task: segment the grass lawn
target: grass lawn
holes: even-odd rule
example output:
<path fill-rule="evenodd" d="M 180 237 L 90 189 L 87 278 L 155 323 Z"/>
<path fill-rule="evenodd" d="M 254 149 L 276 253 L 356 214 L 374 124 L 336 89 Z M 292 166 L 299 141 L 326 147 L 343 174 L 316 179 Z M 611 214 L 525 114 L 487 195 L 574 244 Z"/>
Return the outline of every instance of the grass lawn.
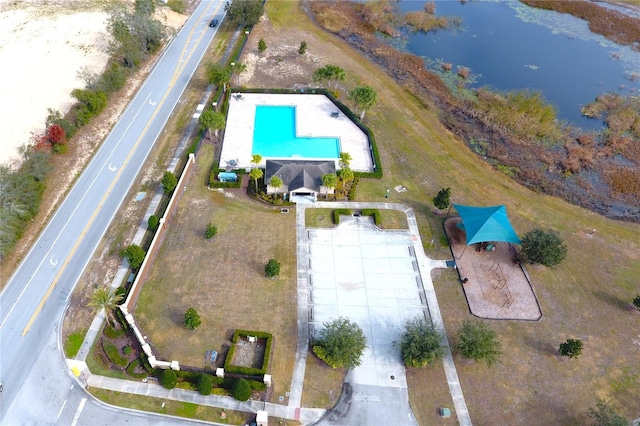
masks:
<path fill-rule="evenodd" d="M 543 315 L 538 322 L 488 321 L 502 341 L 504 353 L 499 364 L 492 368 L 454 356 L 472 420 L 477 424 L 585 424 L 586 412 L 600 398 L 609 398 L 629 418 L 640 417 L 637 402 L 640 398 L 640 315 L 626 308 L 640 291 L 637 278 L 640 274 L 640 225 L 613 221 L 558 199 L 533 192 L 516 183 L 471 152 L 462 141 L 441 125 L 437 111 L 427 108 L 387 76 L 379 67 L 360 55 L 335 36 L 322 31 L 309 21 L 296 2 L 267 2 L 267 12 L 272 30 L 260 29 L 250 37 L 263 37 L 268 46 L 277 46 L 285 40 L 307 40 L 309 54 L 321 58 L 316 67 L 334 63 L 346 70 L 347 78 L 339 90 L 343 95 L 357 84 L 370 84 L 378 93 L 378 102 L 366 115 L 365 122 L 374 131 L 384 170 L 384 179 L 361 179 L 357 190 L 357 201 L 384 201 L 385 189 L 403 185 L 408 190 L 402 193 L 392 191 L 388 201 L 405 204 L 414 210 L 427 256 L 436 259 L 452 259 L 444 238 L 442 221 L 446 213 L 434 209 L 431 198 L 442 188 L 451 187 L 453 202 L 471 205 L 491 205 L 506 204 L 512 224 L 520 236 L 536 227 L 556 229 L 570 250 L 567 259 L 556 269 L 527 266 Z M 435 287 L 450 342 L 455 344 L 455 335 L 463 320 L 471 317 L 459 282 L 453 271 L 434 271 Z M 448 391 L 444 376 L 435 369 L 409 377 L 412 406 L 420 424 L 434 424 L 433 414 L 438 405 L 447 403 L 446 398 L 435 397 L 429 390 Z M 581 338 L 585 345 L 583 355 L 573 361 L 557 356 L 557 347 L 568 338 Z M 246 86 L 269 87 L 272 81 L 245 78 Z M 302 60 L 293 56 L 278 65 L 284 68 L 289 60 L 295 65 Z M 420 387 L 421 379 L 431 382 Z M 258 43 L 250 38 L 248 47 Z"/>
<path fill-rule="evenodd" d="M 274 337 L 269 373 L 274 377 L 274 398 L 287 392 L 291 381 L 297 338 L 295 231 L 295 215 L 281 213 L 247 198 L 240 189 L 221 192 L 209 190 L 203 183 L 208 177 L 213 158 L 213 147 L 207 144 L 202 147 L 197 158 L 197 168 L 190 180 L 150 274 L 138 301 L 135 316 L 141 328 L 148 337 L 159 359 L 177 360 L 184 365 L 204 367 L 205 351 L 214 349 L 222 354 L 226 353 L 234 329 L 241 329 L 271 332 Z M 202 323 L 196 331 L 188 331 L 183 324 L 184 312 L 191 307 L 196 308 L 202 319 Z M 271 256 L 281 263 L 280 275 L 274 279 L 265 278 L 264 267 Z M 210 222 L 218 228 L 217 236 L 209 240 L 204 238 L 205 227 Z"/>
<path fill-rule="evenodd" d="M 105 402 L 132 409 L 162 414 L 189 418 L 208 421 L 214 421 L 219 424 L 229 424 L 234 425 L 243 424 L 254 415 L 247 413 L 222 409 L 185 402 L 118 392 L 95 388 L 91 388 L 90 391 L 93 395 Z M 225 419 L 220 415 L 225 412 Z"/>
<path fill-rule="evenodd" d="M 310 351 L 307 357 L 303 391 L 301 404 L 305 407 L 310 407 L 330 409 L 337 403 L 341 393 L 343 383 L 347 370 L 345 369 L 334 369 L 329 366 L 318 358 Z"/>

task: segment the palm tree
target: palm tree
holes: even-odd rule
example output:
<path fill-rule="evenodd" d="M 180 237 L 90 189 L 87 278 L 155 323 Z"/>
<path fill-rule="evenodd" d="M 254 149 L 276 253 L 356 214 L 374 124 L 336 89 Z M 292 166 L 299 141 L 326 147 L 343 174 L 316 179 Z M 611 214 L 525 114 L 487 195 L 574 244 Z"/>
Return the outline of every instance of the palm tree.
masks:
<path fill-rule="evenodd" d="M 212 131 L 217 138 L 218 130 L 223 128 L 225 125 L 225 119 L 223 114 L 219 112 L 214 111 L 211 109 L 207 109 L 199 116 L 199 121 L 201 128 L 207 130 Z"/>
<path fill-rule="evenodd" d="M 256 195 L 258 192 L 258 181 L 263 175 L 263 174 L 262 170 L 258 168 L 255 168 L 250 171 L 249 176 L 254 180 L 255 184 L 255 189 Z"/>
<path fill-rule="evenodd" d="M 340 164 L 341 168 L 347 168 L 350 166 L 350 162 L 352 159 L 351 155 L 347 152 L 340 152 L 339 157 L 340 155 Z"/>
<path fill-rule="evenodd" d="M 346 185 L 346 183 L 351 181 L 354 179 L 354 175 L 353 171 L 350 168 L 346 167 L 340 171 L 340 177 L 344 184 Z"/>
<path fill-rule="evenodd" d="M 108 324 L 113 324 L 113 310 L 119 305 L 123 298 L 123 294 L 116 294 L 116 290 L 105 287 L 102 287 L 95 290 L 88 305 L 94 308 L 96 313 L 103 309 L 104 309 Z"/>
<path fill-rule="evenodd" d="M 278 191 L 279 188 L 283 186 L 283 182 L 281 178 L 277 176 L 272 176 L 269 183 L 274 189 L 275 191 L 275 195 L 277 195 Z"/>
<path fill-rule="evenodd" d="M 232 72 L 236 74 L 236 85 L 240 85 L 240 74 L 246 71 L 247 69 L 247 65 L 239 62 L 238 63 L 234 63 L 232 67 Z"/>
<path fill-rule="evenodd" d="M 224 67 L 215 64 L 209 63 L 206 67 L 206 73 L 208 82 L 218 87 L 222 86 L 223 90 L 223 94 L 226 90 L 226 86 L 229 81 L 231 77 L 231 69 L 228 67 Z"/>
<path fill-rule="evenodd" d="M 258 165 L 261 161 L 262 160 L 262 156 L 259 154 L 253 154 L 252 157 L 251 163 L 256 165 L 254 166 L 257 167 L 258 167 Z"/>
<path fill-rule="evenodd" d="M 323 186 L 325 186 L 326 190 L 326 196 L 328 199 L 328 195 L 329 189 L 335 188 L 337 184 L 337 177 L 335 173 L 329 173 L 331 174 L 326 174 L 322 176 Z"/>

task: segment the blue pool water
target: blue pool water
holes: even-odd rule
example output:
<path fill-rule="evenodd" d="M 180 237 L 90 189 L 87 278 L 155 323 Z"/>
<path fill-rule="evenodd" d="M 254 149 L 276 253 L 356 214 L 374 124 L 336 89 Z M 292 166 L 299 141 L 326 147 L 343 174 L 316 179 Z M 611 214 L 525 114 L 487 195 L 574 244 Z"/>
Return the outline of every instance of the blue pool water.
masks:
<path fill-rule="evenodd" d="M 316 137 L 296 137 L 296 108 L 292 106 L 256 106 L 256 110 L 252 154 L 259 154 L 264 157 L 293 158 L 339 158 L 340 147 L 338 138 Z"/>

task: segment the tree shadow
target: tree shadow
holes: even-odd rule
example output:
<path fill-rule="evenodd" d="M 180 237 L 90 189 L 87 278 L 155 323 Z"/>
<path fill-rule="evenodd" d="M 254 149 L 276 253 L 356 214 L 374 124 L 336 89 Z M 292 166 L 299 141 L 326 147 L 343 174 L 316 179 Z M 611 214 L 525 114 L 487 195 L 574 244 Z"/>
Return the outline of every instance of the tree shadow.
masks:
<path fill-rule="evenodd" d="M 169 309 L 169 313 L 168 314 L 170 319 L 175 325 L 180 326 L 184 326 L 184 316 L 186 309 L 184 310 L 180 310 L 175 307 L 173 307 Z"/>
<path fill-rule="evenodd" d="M 621 310 L 629 310 L 630 305 L 631 305 L 630 301 L 626 301 L 616 296 L 601 290 L 598 290 L 593 293 L 595 297 L 601 301 Z"/>
<path fill-rule="evenodd" d="M 542 340 L 535 338 L 530 338 L 525 338 L 525 343 L 532 349 L 541 354 L 545 355 L 552 355 L 559 356 L 558 348 L 547 341 Z"/>

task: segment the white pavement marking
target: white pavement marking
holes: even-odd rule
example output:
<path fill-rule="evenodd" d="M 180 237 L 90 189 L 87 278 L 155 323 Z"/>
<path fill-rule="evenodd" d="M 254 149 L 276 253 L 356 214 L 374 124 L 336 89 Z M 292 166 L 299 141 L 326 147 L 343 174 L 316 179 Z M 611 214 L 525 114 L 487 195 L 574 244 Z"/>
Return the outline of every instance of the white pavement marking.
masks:
<path fill-rule="evenodd" d="M 65 399 L 60 409 L 56 418 L 56 423 L 57 423 L 59 418 L 62 413 L 67 402 L 67 399 Z"/>
<path fill-rule="evenodd" d="M 71 426 L 76 426 L 76 425 L 83 410 L 85 404 L 87 400 L 86 398 L 82 398 L 82 399 L 77 410 L 72 423 Z"/>

